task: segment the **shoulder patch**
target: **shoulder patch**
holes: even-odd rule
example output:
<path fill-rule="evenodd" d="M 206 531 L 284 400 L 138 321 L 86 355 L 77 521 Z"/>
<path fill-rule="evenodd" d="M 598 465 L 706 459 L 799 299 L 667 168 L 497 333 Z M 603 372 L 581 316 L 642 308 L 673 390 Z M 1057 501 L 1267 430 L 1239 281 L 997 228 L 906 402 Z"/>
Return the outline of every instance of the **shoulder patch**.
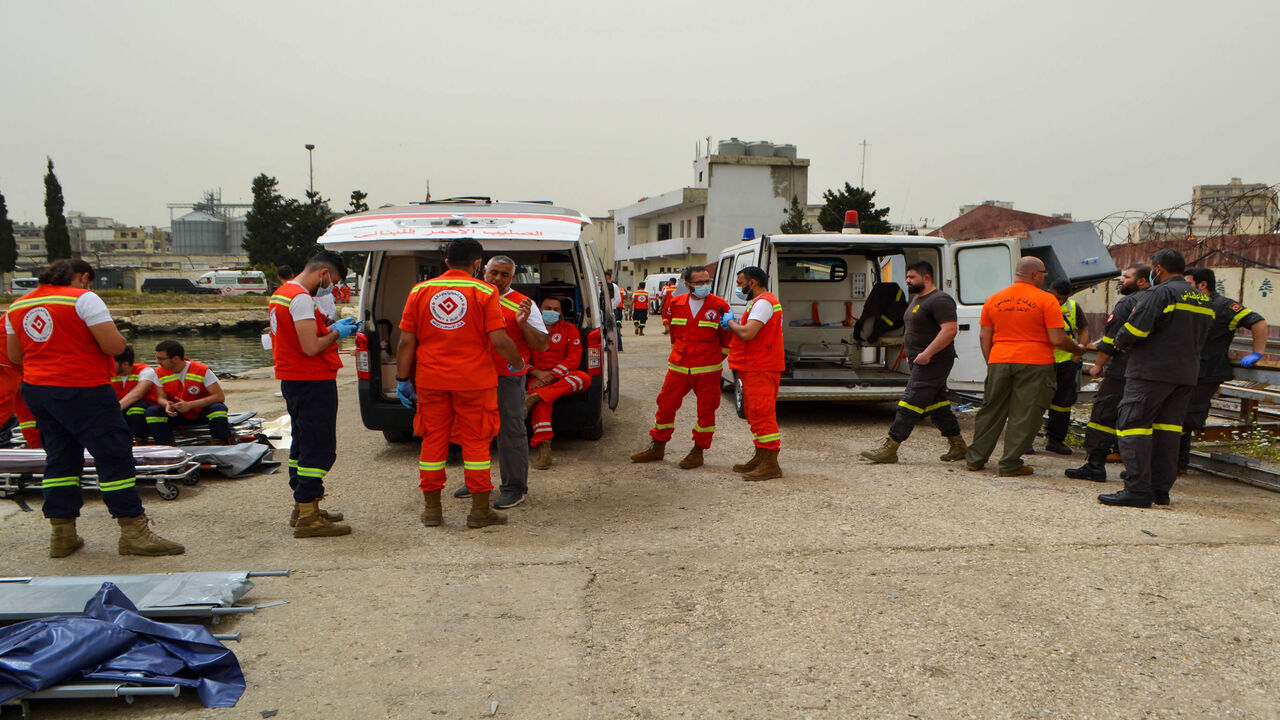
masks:
<path fill-rule="evenodd" d="M 1232 303 L 1229 308 L 1234 311 L 1239 311 L 1243 310 L 1243 306 L 1238 303 Z"/>

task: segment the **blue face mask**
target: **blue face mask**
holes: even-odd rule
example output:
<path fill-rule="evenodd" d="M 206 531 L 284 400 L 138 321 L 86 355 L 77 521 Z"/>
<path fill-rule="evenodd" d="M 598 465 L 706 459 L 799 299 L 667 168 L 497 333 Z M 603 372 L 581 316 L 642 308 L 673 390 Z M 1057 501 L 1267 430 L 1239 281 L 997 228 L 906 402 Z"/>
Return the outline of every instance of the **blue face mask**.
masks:
<path fill-rule="evenodd" d="M 705 298 L 710 294 L 711 287 L 708 283 L 707 285 L 696 286 L 691 288 L 692 293 L 695 297 L 700 299 Z"/>
<path fill-rule="evenodd" d="M 559 321 L 561 316 L 559 312 L 548 310 L 542 310 L 541 314 L 545 324 L 548 325 L 553 325 Z"/>
<path fill-rule="evenodd" d="M 744 288 L 739 287 L 735 287 L 735 295 L 738 299 L 745 300 L 751 299 L 748 293 Z"/>
<path fill-rule="evenodd" d="M 1158 278 L 1154 271 L 1149 272 L 1149 282 L 1152 287 L 1159 284 Z"/>

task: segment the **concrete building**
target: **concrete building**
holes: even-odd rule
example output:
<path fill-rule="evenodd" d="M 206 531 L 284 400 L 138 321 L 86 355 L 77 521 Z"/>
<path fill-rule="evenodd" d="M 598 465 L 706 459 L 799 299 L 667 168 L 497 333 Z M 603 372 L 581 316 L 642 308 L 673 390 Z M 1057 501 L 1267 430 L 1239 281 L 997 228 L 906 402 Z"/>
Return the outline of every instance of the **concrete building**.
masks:
<path fill-rule="evenodd" d="M 714 154 L 709 147 L 693 161 L 693 185 L 642 198 L 633 204 L 612 211 L 615 223 L 614 270 L 620 284 L 631 285 L 651 273 L 666 272 L 715 262 L 721 249 L 741 240 L 744 228 L 753 227 L 757 235 L 778 232 L 793 197 L 806 205 L 809 159 L 797 158 L 794 145 L 777 145 L 767 142 L 743 142 L 733 138 L 719 143 Z"/>
<path fill-rule="evenodd" d="M 1163 215 L 1155 215 L 1129 224 L 1129 235 L 1128 242 L 1133 243 L 1142 243 L 1151 241 L 1166 242 L 1183 240 L 1191 236 L 1191 219 L 1187 217 L 1182 217 Z"/>
<path fill-rule="evenodd" d="M 1231 178 L 1230 183 L 1219 185 L 1202 185 L 1193 187 L 1191 211 L 1192 223 L 1190 230 L 1193 237 L 1203 237 L 1227 234 L 1263 234 L 1275 232 L 1278 228 L 1277 190 L 1262 183 L 1244 184 L 1240 178 Z"/>
<path fill-rule="evenodd" d="M 1064 218 L 1059 215 L 1051 216 L 1019 211 L 994 204 L 983 204 L 936 229 L 927 234 L 955 241 L 1001 237 L 1012 237 L 1027 238 L 1030 231 L 1070 223 L 1069 219 Z"/>
<path fill-rule="evenodd" d="M 980 203 L 961 206 L 958 211 L 958 216 L 962 216 L 980 207 L 988 206 L 989 207 L 995 207 L 1010 210 L 1014 209 L 1014 202 L 987 200 Z"/>
<path fill-rule="evenodd" d="M 583 239 L 593 244 L 605 269 L 610 269 L 614 267 L 616 234 L 614 219 L 612 215 L 606 216 L 592 216 L 590 225 L 585 226 L 582 233 Z"/>

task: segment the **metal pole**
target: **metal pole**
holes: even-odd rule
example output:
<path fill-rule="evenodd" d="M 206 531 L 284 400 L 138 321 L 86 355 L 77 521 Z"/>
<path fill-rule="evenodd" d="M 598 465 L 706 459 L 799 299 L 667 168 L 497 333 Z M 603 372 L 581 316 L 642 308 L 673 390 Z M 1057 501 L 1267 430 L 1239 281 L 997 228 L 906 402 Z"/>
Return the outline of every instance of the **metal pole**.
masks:
<path fill-rule="evenodd" d="M 308 152 L 309 160 L 309 193 L 314 193 L 313 161 L 313 150 L 315 149 L 315 145 L 309 143 L 304 145 Z"/>

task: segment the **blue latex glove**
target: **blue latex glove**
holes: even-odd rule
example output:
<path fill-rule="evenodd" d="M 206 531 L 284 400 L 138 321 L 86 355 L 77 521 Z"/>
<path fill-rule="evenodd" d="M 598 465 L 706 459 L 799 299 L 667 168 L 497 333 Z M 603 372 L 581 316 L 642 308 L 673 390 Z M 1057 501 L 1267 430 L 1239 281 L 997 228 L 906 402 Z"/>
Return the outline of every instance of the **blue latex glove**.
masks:
<path fill-rule="evenodd" d="M 720 321 L 720 325 L 721 329 L 728 329 L 728 323 L 734 319 L 733 310 L 731 309 L 726 310 L 722 316 Z"/>
<path fill-rule="evenodd" d="M 1262 356 L 1262 354 L 1254 352 L 1247 355 L 1240 360 L 1240 366 L 1247 368 L 1252 367 Z"/>
<path fill-rule="evenodd" d="M 401 402 L 404 407 L 412 409 L 414 405 L 416 396 L 416 390 L 412 380 L 404 380 L 397 383 L 396 393 Z"/>
<path fill-rule="evenodd" d="M 341 318 L 330 327 L 338 331 L 341 339 L 349 338 L 355 334 L 363 323 L 359 322 L 353 318 Z"/>
<path fill-rule="evenodd" d="M 510 364 L 507 365 L 508 371 L 512 373 L 519 373 L 526 367 L 526 363 L 522 360 L 520 365 L 518 366 Z"/>

